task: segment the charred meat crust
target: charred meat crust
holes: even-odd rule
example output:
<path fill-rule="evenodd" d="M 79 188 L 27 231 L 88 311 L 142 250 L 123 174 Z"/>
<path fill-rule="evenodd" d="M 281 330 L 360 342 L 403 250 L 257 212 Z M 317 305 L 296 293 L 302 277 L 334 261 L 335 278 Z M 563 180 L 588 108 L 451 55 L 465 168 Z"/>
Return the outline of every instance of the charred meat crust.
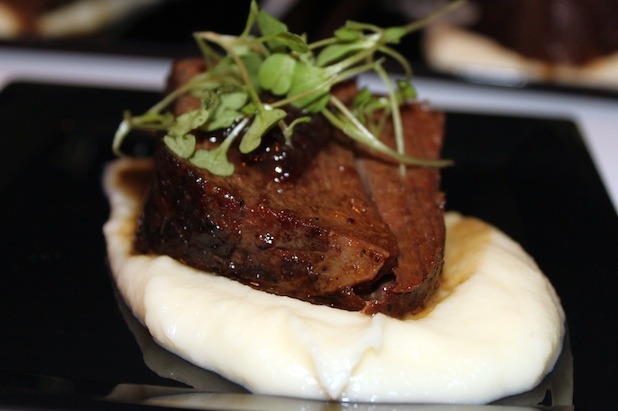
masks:
<path fill-rule="evenodd" d="M 405 177 L 400 176 L 397 166 L 365 155 L 361 156 L 343 142 L 321 116 L 315 116 L 311 122 L 299 125 L 293 138 L 294 149 L 286 147 L 278 130 L 271 131 L 256 153 L 231 156 L 237 171 L 230 177 L 215 176 L 176 156 L 162 145 L 157 153 L 154 176 L 137 229 L 135 245 L 137 253 L 165 254 L 196 268 L 226 276 L 263 291 L 347 310 L 363 311 L 369 314 L 381 312 L 398 318 L 420 309 L 436 287 L 441 267 L 444 242 L 443 198 L 439 190 L 439 172 L 430 168 L 409 169 Z M 442 117 L 417 104 L 403 110 L 409 153 L 428 158 L 437 158 L 441 145 Z M 198 60 L 184 60 L 175 65 L 170 85 L 176 87 L 202 70 L 203 66 Z M 190 96 L 178 100 L 176 110 L 181 113 L 196 103 Z M 272 170 L 286 169 L 286 179 Z M 386 129 L 384 138 L 391 139 L 392 130 Z M 207 136 L 203 136 L 201 144 L 209 144 Z"/>

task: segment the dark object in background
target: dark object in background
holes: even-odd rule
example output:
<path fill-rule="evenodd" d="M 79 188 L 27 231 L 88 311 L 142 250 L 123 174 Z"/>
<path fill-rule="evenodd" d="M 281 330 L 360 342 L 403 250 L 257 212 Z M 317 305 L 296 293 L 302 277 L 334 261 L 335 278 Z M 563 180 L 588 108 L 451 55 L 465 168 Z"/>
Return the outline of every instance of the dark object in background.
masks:
<path fill-rule="evenodd" d="M 618 0 L 503 0 L 499 1 L 487 0 L 478 0 L 480 7 L 480 20 L 470 28 L 494 39 L 506 47 L 516 51 L 527 57 L 557 63 L 586 64 L 595 59 L 618 51 L 618 26 L 616 16 L 618 9 Z"/>
<path fill-rule="evenodd" d="M 192 33 L 198 31 L 213 31 L 226 34 L 238 35 L 244 28 L 249 10 L 250 0 L 207 1 L 201 0 L 171 0 L 151 10 L 118 37 L 118 44 L 109 45 L 128 47 L 142 55 L 146 49 L 151 55 L 188 56 L 197 54 Z M 394 8 L 389 7 L 386 2 L 367 0 L 299 0 L 291 3 L 288 8 L 279 10 L 276 16 L 287 24 L 290 31 L 295 33 L 306 34 L 309 41 L 315 41 L 331 36 L 334 30 L 344 24 L 348 19 L 377 25 L 383 27 L 406 24 L 409 19 Z M 401 40 L 397 49 L 410 60 L 418 62 L 420 55 L 420 33 L 413 33 Z M 267 6 L 267 2 L 259 1 L 258 3 Z"/>

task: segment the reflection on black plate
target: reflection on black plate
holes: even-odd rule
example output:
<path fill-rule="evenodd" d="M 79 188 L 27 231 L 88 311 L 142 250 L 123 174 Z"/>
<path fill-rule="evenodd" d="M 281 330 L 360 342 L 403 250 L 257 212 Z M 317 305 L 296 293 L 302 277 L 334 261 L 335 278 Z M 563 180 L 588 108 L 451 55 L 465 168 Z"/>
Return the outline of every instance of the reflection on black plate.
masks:
<path fill-rule="evenodd" d="M 125 107 L 140 112 L 159 98 L 152 93 L 33 84 L 13 84 L 0 93 L 0 209 L 2 280 L 0 291 L 0 370 L 0 406 L 7 404 L 25 405 L 46 392 L 45 386 L 9 378 L 14 372 L 60 376 L 112 385 L 120 383 L 180 385 L 151 371 L 145 364 L 138 345 L 120 315 L 109 276 L 101 228 L 109 213 L 100 182 L 102 168 L 112 157 L 110 150 L 111 138 Z M 489 220 L 520 242 L 534 256 L 561 296 L 568 318 L 575 364 L 575 405 L 584 408 L 609 406 L 613 401 L 613 365 L 618 363 L 615 349 L 618 333 L 613 317 L 615 276 L 618 259 L 618 220 L 574 123 L 559 119 L 535 119 L 449 113 L 444 156 L 456 160 L 456 166 L 444 171 L 443 181 L 449 208 Z M 81 393 L 77 385 L 65 401 Z"/>

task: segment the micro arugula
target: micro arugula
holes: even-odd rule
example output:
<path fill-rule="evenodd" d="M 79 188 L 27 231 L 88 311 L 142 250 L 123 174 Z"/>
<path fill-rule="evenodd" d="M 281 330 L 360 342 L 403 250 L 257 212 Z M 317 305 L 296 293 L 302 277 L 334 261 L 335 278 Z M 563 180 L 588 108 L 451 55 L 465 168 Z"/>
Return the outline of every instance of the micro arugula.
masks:
<path fill-rule="evenodd" d="M 461 1 L 453 1 L 427 17 L 404 26 L 383 29 L 373 25 L 349 21 L 330 38 L 309 44 L 304 37 L 289 32 L 285 24 L 258 8 L 257 3 L 252 0 L 249 15 L 244 31 L 238 37 L 210 32 L 198 32 L 194 36 L 206 62 L 207 70 L 172 92 L 141 116 L 126 114 L 116 133 L 113 144 L 114 151 L 119 153 L 122 141 L 133 128 L 165 131 L 163 141 L 175 154 L 216 175 L 228 176 L 234 172 L 234 167 L 227 157 L 227 153 L 235 139 L 240 137 L 239 151 L 249 153 L 260 145 L 262 137 L 273 127 L 279 127 L 290 145 L 295 125 L 309 120 L 309 114 L 319 113 L 353 140 L 369 148 L 392 158 L 400 164 L 439 167 L 451 163 L 446 160 L 425 160 L 406 156 L 399 107 L 408 99 L 417 97 L 409 81 L 412 75 L 410 66 L 403 56 L 389 46 L 398 43 L 402 37 L 426 25 L 430 20 L 460 5 Z M 374 96 L 367 90 L 361 90 L 349 108 L 329 91 L 335 85 L 368 71 L 376 73 L 383 81 L 387 92 L 385 97 Z M 210 150 L 197 148 L 196 137 L 192 134 L 194 130 L 211 131 L 230 127 L 230 132 L 220 145 Z M 201 101 L 200 108 L 177 116 L 165 111 L 176 98 L 188 92 Z M 395 59 L 403 67 L 406 79 L 393 82 L 383 67 L 383 58 L 376 58 L 378 53 Z M 393 120 L 396 143 L 395 150 L 384 144 L 377 137 L 388 118 Z M 285 123 L 287 104 L 301 109 L 307 116 L 299 118 L 289 124 Z M 279 99 L 265 103 L 259 98 L 262 92 L 267 92 Z M 377 122 L 372 114 L 377 110 L 385 112 Z M 250 34 L 256 25 L 260 36 Z"/>

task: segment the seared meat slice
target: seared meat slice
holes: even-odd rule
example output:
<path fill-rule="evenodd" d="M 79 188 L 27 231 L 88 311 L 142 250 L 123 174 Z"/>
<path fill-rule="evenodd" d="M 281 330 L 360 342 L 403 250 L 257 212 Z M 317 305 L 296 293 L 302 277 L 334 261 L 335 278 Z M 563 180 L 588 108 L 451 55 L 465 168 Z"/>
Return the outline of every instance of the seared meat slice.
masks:
<path fill-rule="evenodd" d="M 368 291 L 373 294 L 367 297 L 369 301 L 365 311 L 369 313 L 386 311 L 395 316 L 402 316 L 409 312 L 411 307 L 422 307 L 437 286 L 443 263 L 445 235 L 444 214 L 444 195 L 440 191 L 440 171 L 434 168 L 408 168 L 403 176 L 397 167 L 373 157 L 364 156 L 356 163 L 366 182 L 366 186 L 383 219 L 397 238 L 399 250 L 398 264 L 393 271 L 393 275 L 378 288 L 374 287 Z M 401 113 L 405 138 L 406 153 L 417 158 L 438 159 L 442 145 L 443 115 L 435 113 L 420 104 L 403 106 Z M 387 127 L 380 139 L 394 148 L 394 135 L 392 127 Z"/>
<path fill-rule="evenodd" d="M 436 287 L 441 266 L 444 241 L 443 200 L 439 188 L 439 172 L 433 169 L 409 168 L 405 176 L 400 175 L 397 165 L 367 155 L 359 154 L 320 116 L 314 116 L 311 122 L 297 125 L 291 149 L 277 128 L 270 131 L 257 151 L 245 156 L 234 150 L 228 152 L 236 170 L 232 176 L 224 177 L 213 175 L 176 156 L 162 144 L 157 154 L 154 178 L 138 226 L 135 243 L 137 252 L 166 254 L 196 268 L 232 278 L 257 289 L 343 309 L 385 314 L 400 317 L 420 309 Z M 409 154 L 425 158 L 437 158 L 441 145 L 442 117 L 417 105 L 411 105 L 402 111 Z M 199 60 L 185 60 L 176 64 L 170 83 L 173 89 L 204 69 Z M 183 96 L 174 108 L 178 114 L 193 109 L 200 103 L 191 96 Z M 343 101 L 355 88 L 348 85 L 337 92 Z M 199 136 L 199 144 L 206 147 L 211 144 L 210 136 Z M 392 144 L 393 132 L 386 128 L 383 139 Z"/>
<path fill-rule="evenodd" d="M 328 134 L 332 132 L 321 117 L 316 117 L 312 123 L 299 126 L 294 142 L 297 151 L 314 158 L 308 161 L 305 170 L 289 170 L 289 181 L 278 181 L 274 168 L 287 165 L 254 158 L 282 149 L 277 144 L 284 145 L 282 136 L 277 136 L 278 130 L 271 132 L 269 143 L 254 155 L 235 158 L 236 172 L 230 177 L 215 176 L 174 155 L 164 146 L 159 151 L 153 183 L 139 224 L 136 243 L 138 251 L 165 254 L 197 268 L 227 276 L 264 291 L 351 310 L 361 310 L 365 303 L 352 289 L 355 285 L 374 281 L 392 269 L 398 256 L 395 237 L 381 218 L 363 188 L 362 182 L 355 168 L 352 151 L 333 141 Z"/>

